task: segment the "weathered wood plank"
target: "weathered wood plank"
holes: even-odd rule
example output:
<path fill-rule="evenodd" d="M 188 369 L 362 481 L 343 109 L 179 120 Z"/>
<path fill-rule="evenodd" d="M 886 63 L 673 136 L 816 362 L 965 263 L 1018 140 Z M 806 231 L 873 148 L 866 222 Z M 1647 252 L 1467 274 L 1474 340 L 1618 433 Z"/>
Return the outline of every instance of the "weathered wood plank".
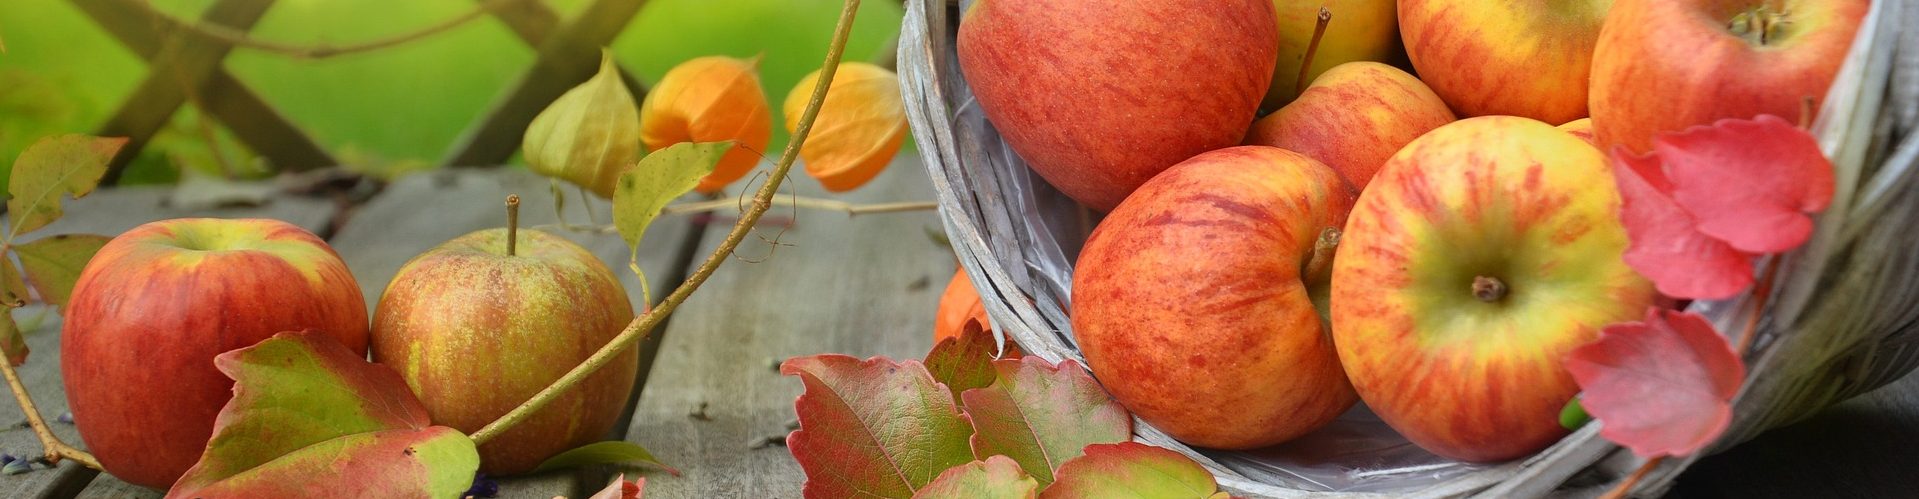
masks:
<path fill-rule="evenodd" d="M 355 274 L 371 311 L 398 269 L 414 256 L 453 238 L 476 230 L 505 226 L 504 200 L 508 194 L 518 194 L 522 200 L 520 220 L 524 229 L 557 223 L 548 181 L 523 170 L 501 168 L 484 170 L 448 169 L 402 178 L 357 211 L 331 242 Z M 643 244 L 639 260 L 657 297 L 664 294 L 669 281 L 676 282 L 696 229 L 683 217 L 668 217 L 653 226 Z M 604 469 L 569 473 L 553 473 L 501 481 L 503 494 L 510 497 L 578 495 L 584 484 L 596 482 L 603 486 L 608 475 Z M 592 251 L 613 269 L 636 307 L 642 302 L 640 279 L 625 269 L 630 252 L 617 234 L 583 234 L 547 227 L 547 231 L 567 237 Z M 576 190 L 568 188 L 567 217 L 575 223 L 585 223 L 586 218 Z M 657 340 L 642 349 L 639 384 L 644 384 Z M 606 201 L 594 198 L 591 203 L 599 220 L 608 220 L 610 207 Z M 627 426 L 623 420 L 608 438 L 622 438 Z"/>
<path fill-rule="evenodd" d="M 799 467 L 783 446 L 765 444 L 769 440 L 783 443 L 801 384 L 776 372 L 775 362 L 797 356 L 833 352 L 859 356 L 921 357 L 930 346 L 930 329 L 938 296 L 955 266 L 951 253 L 925 235 L 941 228 L 934 212 L 849 216 L 831 212 L 801 211 L 792 229 L 762 228 L 758 234 L 782 243 L 776 249 L 751 236 L 717 273 L 676 312 L 652 381 L 640 403 L 627 439 L 647 446 L 657 457 L 685 471 L 681 478 L 648 472 L 647 495 L 651 498 L 712 497 L 798 497 L 803 480 Z M 917 158 L 903 156 L 873 183 L 853 193 L 834 196 L 854 203 L 931 199 L 932 192 Z M 816 182 L 796 172 L 789 184 L 802 195 L 823 195 Z M 728 227 L 710 226 L 698 258 L 713 250 Z M 791 209 L 776 207 L 767 219 L 793 217 Z M 689 415 L 704 406 L 704 418 Z"/>
<path fill-rule="evenodd" d="M 236 137 L 250 148 L 269 159 L 275 168 L 284 171 L 300 171 L 336 165 L 337 161 L 299 128 L 221 66 L 215 66 L 195 93 L 206 112 L 223 123 Z M 74 4 L 128 49 L 150 62 L 159 62 L 165 40 L 160 32 L 177 32 L 184 27 L 171 25 L 171 21 L 140 16 L 118 3 L 94 0 L 76 0 Z"/>
<path fill-rule="evenodd" d="M 65 202 L 66 216 L 46 227 L 23 237 L 23 241 L 54 234 L 73 233 L 92 233 L 112 236 L 149 221 L 183 217 L 241 218 L 246 217 L 276 218 L 316 231 L 326 226 L 331 217 L 332 204 L 321 200 L 289 196 L 277 197 L 260 207 L 184 210 L 168 206 L 165 201 L 170 191 L 159 187 L 105 189 L 83 198 Z M 19 371 L 43 416 L 51 420 L 68 409 L 59 373 L 59 324 L 57 315 L 50 315 L 41 326 L 27 334 L 32 355 Z M 0 475 L 0 497 L 69 497 L 94 478 L 96 472 L 68 462 L 53 470 L 40 470 L 20 475 Z M 30 429 L 14 427 L 13 423 L 26 421 L 12 396 L 0 397 L 0 421 L 9 425 L 0 434 L 0 451 L 19 456 L 38 456 L 44 452 Z M 53 423 L 56 434 L 70 444 L 85 448 L 70 424 Z M 38 310 L 24 309 L 16 312 L 16 318 L 26 323 Z"/>
<path fill-rule="evenodd" d="M 598 67 L 600 48 L 609 45 L 644 4 L 645 0 L 595 0 L 574 19 L 541 43 L 534 63 L 481 120 L 464 132 L 441 164 L 445 166 L 481 166 L 502 164 L 517 150 L 526 128 L 537 114 L 567 90 L 591 77 Z"/>
<path fill-rule="evenodd" d="M 149 67 L 154 68 L 99 131 L 100 136 L 127 136 L 130 141 L 111 162 L 102 184 L 114 185 L 129 163 L 187 99 L 187 90 L 200 88 L 214 69 L 219 67 L 232 46 L 205 38 L 182 35 L 168 40 L 159 57 L 153 60 Z M 274 0 L 220 0 L 207 9 L 203 22 L 223 25 L 244 31 L 252 26 L 272 4 Z M 112 2 L 103 8 L 136 11 L 150 6 L 131 0 L 74 0 L 80 2 Z"/>

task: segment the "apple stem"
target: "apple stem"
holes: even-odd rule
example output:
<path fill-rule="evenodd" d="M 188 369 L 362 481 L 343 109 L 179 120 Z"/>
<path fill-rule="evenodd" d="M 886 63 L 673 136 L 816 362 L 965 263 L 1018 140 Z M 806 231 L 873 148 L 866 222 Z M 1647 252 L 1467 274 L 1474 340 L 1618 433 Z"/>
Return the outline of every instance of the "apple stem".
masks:
<path fill-rule="evenodd" d="M 9 386 L 34 432 L 43 446 L 43 459 L 50 464 L 56 464 L 62 459 L 70 459 L 84 466 L 97 470 L 104 470 L 96 458 L 89 453 L 66 444 L 55 435 L 41 416 L 13 366 L 8 360 L 0 357 L 0 372 L 3 372 Z M 10 310 L 0 310 L 0 312 L 10 312 Z"/>
<path fill-rule="evenodd" d="M 1296 96 L 1303 92 L 1303 88 L 1307 85 L 1312 61 L 1332 17 L 1332 13 L 1329 8 L 1323 6 L 1319 9 L 1314 31 L 1303 57 L 1302 64 L 1296 79 L 1294 96 Z"/>
<path fill-rule="evenodd" d="M 587 359 L 523 403 L 468 436 L 477 446 L 488 442 L 547 406 L 646 336 L 708 279 L 731 255 L 773 205 L 773 199 L 796 161 L 801 147 L 809 136 L 839 66 L 860 0 L 845 0 L 844 5 L 819 74 L 819 80 L 785 149 L 765 182 L 755 194 L 752 202 L 736 221 L 724 239 L 687 278 L 656 306 L 634 319 L 616 336 Z"/>
<path fill-rule="evenodd" d="M 1306 263 L 1305 269 L 1302 273 L 1302 279 L 1309 282 L 1321 282 L 1330 278 L 1329 274 L 1342 233 L 1338 227 L 1325 227 L 1315 241 L 1313 249 Z"/>
<path fill-rule="evenodd" d="M 520 198 L 516 194 L 512 194 L 507 197 L 505 202 L 507 213 L 507 225 L 506 256 L 516 256 L 518 216 L 518 210 L 520 202 Z"/>
<path fill-rule="evenodd" d="M 1471 289 L 1474 296 L 1482 302 L 1495 303 L 1503 299 L 1508 293 L 1509 289 L 1503 281 L 1495 277 L 1481 275 L 1474 278 Z"/>
<path fill-rule="evenodd" d="M 1811 123 L 1814 118 L 1815 98 L 1811 95 L 1806 95 L 1802 97 L 1798 126 L 1803 130 L 1810 131 Z"/>

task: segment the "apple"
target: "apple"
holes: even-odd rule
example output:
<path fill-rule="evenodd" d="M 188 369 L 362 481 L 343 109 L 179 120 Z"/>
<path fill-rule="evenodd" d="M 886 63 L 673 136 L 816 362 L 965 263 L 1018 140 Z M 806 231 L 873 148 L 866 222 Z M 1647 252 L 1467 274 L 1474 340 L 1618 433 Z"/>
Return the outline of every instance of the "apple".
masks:
<path fill-rule="evenodd" d="M 230 350 L 247 347 L 283 331 L 314 330 L 328 334 L 355 352 L 367 351 L 368 319 L 360 288 L 340 258 L 321 239 L 301 228 L 278 220 L 175 219 L 143 224 L 112 239 L 84 267 L 72 291 L 62 330 L 61 368 L 68 402 L 81 438 L 107 471 L 128 483 L 164 490 L 199 460 L 212 433 L 215 418 L 231 397 L 232 381 L 215 368 L 213 358 Z"/>
<path fill-rule="evenodd" d="M 1591 118 L 1582 118 L 1574 121 L 1567 122 L 1555 127 L 1597 147 L 1596 139 L 1594 133 L 1594 126 Z"/>
<path fill-rule="evenodd" d="M 1268 110 L 1279 108 L 1295 99 L 1302 90 L 1298 88 L 1301 69 L 1316 28 L 1319 9 L 1325 7 L 1331 15 L 1320 42 L 1315 51 L 1304 81 L 1312 82 L 1335 66 L 1354 61 L 1384 62 L 1394 57 L 1400 46 L 1396 17 L 1396 2 L 1392 0 L 1273 0 L 1277 16 L 1278 51 L 1274 74 L 1262 107 Z"/>
<path fill-rule="evenodd" d="M 1355 395 L 1342 371 L 1319 305 L 1325 303 L 1333 241 L 1321 236 L 1340 227 L 1352 202 L 1352 194 L 1331 168 L 1298 153 L 1265 146 L 1241 146 L 1204 153 L 1177 165 L 1147 183 L 1096 226 L 1078 259 L 1073 278 L 1071 324 L 1088 366 L 1114 398 L 1136 415 L 1185 443 L 1221 449 L 1256 448 L 1283 442 L 1328 423 L 1354 403 Z"/>
<path fill-rule="evenodd" d="M 1098 211 L 1110 211 L 1135 189 L 1163 169 L 1200 153 L 1241 142 L 1273 75 L 1277 41 L 1271 0 L 1142 0 L 1122 2 L 1090 2 L 1074 0 L 978 0 L 963 14 L 957 41 L 958 62 L 982 110 L 1006 141 L 1035 171 L 1068 196 Z"/>
<path fill-rule="evenodd" d="M 1274 146 L 1298 152 L 1331 166 L 1356 193 L 1363 189 L 1386 160 L 1406 144 L 1431 130 L 1456 119 L 1444 102 L 1419 80 L 1397 68 L 1375 62 L 1351 62 L 1334 67 L 1316 80 L 1292 103 L 1255 122 L 1246 142 L 1250 144 Z"/>
<path fill-rule="evenodd" d="M 393 367 L 421 399 L 434 422 L 471 434 L 531 398 L 619 334 L 635 316 L 626 293 L 609 269 L 587 250 L 565 239 L 537 230 L 517 231 L 517 243 L 509 246 L 509 230 L 502 228 L 477 231 L 446 242 L 412 259 L 399 270 L 377 303 L 372 330 L 372 359 Z M 605 438 L 628 400 L 638 369 L 637 349 L 630 349 L 525 421 L 479 447 L 482 472 L 495 476 L 525 473 L 557 453 Z"/>
<path fill-rule="evenodd" d="M 1588 83 L 1594 47 L 1611 0 L 1531 0 L 1491 7 L 1478 0 L 1402 0 L 1397 4 L 1400 28 L 1408 56 L 1420 76 L 1459 116 L 1514 115 L 1552 123 L 1562 123 L 1587 116 Z"/>
<path fill-rule="evenodd" d="M 1800 117 L 1806 99 L 1812 99 L 1816 113 L 1851 45 L 1870 3 L 1865 0 L 1619 0 L 1600 34 L 1592 64 L 1593 91 L 1590 100 L 1597 141 L 1603 151 L 1620 144 L 1635 152 L 1648 152 L 1654 134 L 1708 124 L 1723 118 L 1747 118 L 1770 113 L 1791 120 Z"/>
<path fill-rule="evenodd" d="M 1616 215 L 1620 204 L 1605 157 L 1594 147 L 1545 123 L 1519 117 L 1479 117 L 1445 125 L 1416 140 L 1394 155 L 1355 204 L 1334 264 L 1330 314 L 1339 357 L 1360 397 L 1383 421 L 1424 449 L 1449 458 L 1479 462 L 1506 460 L 1537 452 L 1566 434 L 1556 416 L 1579 389 L 1560 361 L 1569 350 L 1596 338 L 1602 326 L 1641 317 L 1654 295 L 1651 285 L 1622 261 L 1628 238 Z"/>

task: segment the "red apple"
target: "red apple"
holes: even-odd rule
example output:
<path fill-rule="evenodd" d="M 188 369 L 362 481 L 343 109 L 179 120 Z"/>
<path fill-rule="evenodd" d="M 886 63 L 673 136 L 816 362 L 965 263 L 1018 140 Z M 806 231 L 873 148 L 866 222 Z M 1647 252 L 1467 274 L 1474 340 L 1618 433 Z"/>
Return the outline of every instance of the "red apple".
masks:
<path fill-rule="evenodd" d="M 1381 419 L 1419 446 L 1441 456 L 1470 461 L 1500 461 L 1542 450 L 1566 433 L 1556 416 L 1579 389 L 1560 361 L 1569 350 L 1594 339 L 1604 325 L 1641 317 L 1653 296 L 1652 286 L 1622 261 L 1628 238 L 1617 217 L 1619 202 L 1606 158 L 1588 143 L 1546 124 L 1518 117 L 1480 117 L 1445 125 L 1418 139 L 1392 157 L 1354 207 L 1334 264 L 1331 308 L 1334 342 L 1355 390 Z"/>
<path fill-rule="evenodd" d="M 1277 48 L 1276 19 L 1271 0 L 1140 0 L 1121 2 L 1092 2 L 1073 0 L 979 0 L 965 11 L 958 32 L 957 49 L 960 66 L 984 113 L 1012 147 L 1039 174 L 1070 197 L 1094 209 L 1107 212 L 1148 179 L 1171 165 L 1203 152 L 1240 143 L 1272 78 Z"/>
<path fill-rule="evenodd" d="M 1588 86 L 1595 45 L 1611 0 L 1528 0 L 1490 4 L 1477 0 L 1401 0 L 1398 5 L 1400 28 L 1409 58 L 1420 76 L 1460 116 L 1515 115 L 1553 123 L 1562 123 L 1587 116 Z"/>
<path fill-rule="evenodd" d="M 1822 101 L 1849 49 L 1869 5 L 1868 0 L 1619 0 L 1602 29 L 1593 59 L 1591 107 L 1597 142 L 1604 151 L 1620 144 L 1635 152 L 1648 152 L 1654 134 L 1708 124 L 1723 118 L 1749 118 L 1768 113 L 1792 120 L 1800 117 L 1805 100 Z"/>
<path fill-rule="evenodd" d="M 1397 68 L 1373 62 L 1353 62 L 1334 67 L 1315 80 L 1295 101 L 1256 122 L 1246 139 L 1248 144 L 1267 145 L 1296 151 L 1333 167 L 1356 193 L 1365 188 L 1375 173 L 1393 153 L 1416 138 L 1456 118 L 1443 101 L 1419 80 Z"/>
<path fill-rule="evenodd" d="M 1114 398 L 1138 416 L 1184 442 L 1205 447 L 1239 449 L 1262 447 L 1291 439 L 1328 423 L 1353 404 L 1356 398 L 1341 368 L 1318 305 L 1325 302 L 1332 249 L 1318 242 L 1325 231 L 1340 227 L 1352 202 L 1350 191 L 1331 169 L 1299 153 L 1263 146 L 1244 146 L 1208 152 L 1176 165 L 1143 186 L 1098 225 L 1079 257 L 1073 279 L 1071 319 L 1075 336 L 1088 364 Z"/>
<path fill-rule="evenodd" d="M 412 259 L 399 270 L 377 303 L 372 334 L 372 359 L 393 367 L 421 399 L 435 423 L 472 433 L 518 406 L 589 357 L 619 333 L 635 317 L 625 291 L 606 266 L 587 250 L 565 239 L 537 230 L 518 231 L 516 247 L 509 253 L 507 229 L 480 230 L 451 240 Z M 602 439 L 618 418 L 629 397 L 638 369 L 637 349 L 630 349 L 528 419 L 480 447 L 481 470 L 491 476 L 525 473 L 556 453 Z"/>
<path fill-rule="evenodd" d="M 1556 127 L 1590 144 L 1597 146 L 1596 139 L 1594 135 L 1594 126 L 1591 118 L 1582 118 L 1577 120 L 1564 123 Z"/>
<path fill-rule="evenodd" d="M 143 224 L 111 240 L 87 263 L 73 289 L 62 332 L 61 367 L 70 408 L 83 441 L 109 473 L 132 484 L 165 490 L 199 459 L 212 433 L 215 417 L 231 397 L 232 381 L 215 369 L 213 358 L 226 351 L 250 346 L 279 332 L 311 329 L 326 333 L 357 353 L 367 351 L 368 318 L 360 289 L 342 261 L 322 240 L 302 228 L 276 220 L 177 219 Z"/>

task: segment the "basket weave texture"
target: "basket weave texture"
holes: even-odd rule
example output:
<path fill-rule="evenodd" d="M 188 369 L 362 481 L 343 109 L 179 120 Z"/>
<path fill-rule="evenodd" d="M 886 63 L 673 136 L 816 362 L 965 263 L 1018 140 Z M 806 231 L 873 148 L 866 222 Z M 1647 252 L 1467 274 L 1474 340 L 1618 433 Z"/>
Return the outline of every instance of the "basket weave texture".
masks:
<path fill-rule="evenodd" d="M 1746 356 L 1749 377 L 1735 401 L 1732 426 L 1709 450 L 1723 449 L 1899 378 L 1919 364 L 1919 231 L 1912 230 L 1919 218 L 1919 84 L 1919 4 L 1881 0 L 1874 3 L 1812 129 L 1835 168 L 1837 191 L 1808 245 L 1779 257 L 1781 273 L 1762 314 L 1753 350 Z M 977 106 L 958 67 L 954 40 L 962 6 L 945 0 L 908 0 L 901 35 L 898 66 L 910 125 L 937 192 L 940 213 L 960 262 L 978 288 L 996 331 L 1016 341 L 1027 353 L 1051 360 L 1083 360 L 1075 346 L 1068 318 L 1072 263 L 1093 224 L 1092 215 L 1046 183 L 1007 146 Z M 1240 453 L 1194 450 L 1141 421 L 1135 421 L 1137 440 L 1183 452 L 1213 472 L 1222 486 L 1238 495 L 1261 497 L 1502 497 L 1585 496 L 1609 489 L 1644 461 L 1598 436 L 1598 421 L 1529 458 L 1493 465 L 1450 465 L 1443 479 L 1376 481 L 1380 486 L 1335 491 Z M 1691 305 L 1723 331 L 1742 331 L 1751 295 Z M 1633 491 L 1635 495 L 1657 495 L 1702 454 L 1665 460 L 1646 474 Z M 1429 474 L 1434 470 L 1415 467 L 1378 474 Z"/>

